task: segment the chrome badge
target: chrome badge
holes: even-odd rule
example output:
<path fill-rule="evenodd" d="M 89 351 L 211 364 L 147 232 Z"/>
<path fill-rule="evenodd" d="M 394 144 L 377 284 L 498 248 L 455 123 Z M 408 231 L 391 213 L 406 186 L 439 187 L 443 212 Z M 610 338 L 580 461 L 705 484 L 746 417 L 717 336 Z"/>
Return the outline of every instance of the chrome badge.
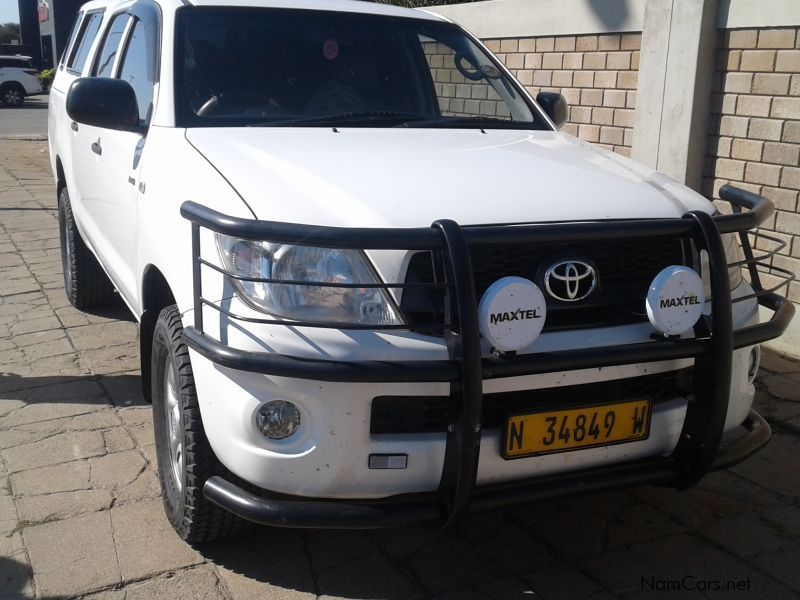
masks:
<path fill-rule="evenodd" d="M 597 288 L 598 279 L 596 270 L 590 263 L 578 260 L 566 260 L 552 264 L 546 271 L 544 277 L 545 288 L 549 295 L 557 300 L 565 302 L 574 302 L 582 300 L 589 296 Z"/>

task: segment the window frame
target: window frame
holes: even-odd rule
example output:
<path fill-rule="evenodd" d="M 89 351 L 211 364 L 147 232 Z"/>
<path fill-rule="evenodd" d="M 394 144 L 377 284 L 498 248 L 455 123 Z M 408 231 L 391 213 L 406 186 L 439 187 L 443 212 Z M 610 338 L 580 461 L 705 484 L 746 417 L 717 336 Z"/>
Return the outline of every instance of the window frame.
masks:
<path fill-rule="evenodd" d="M 121 10 L 112 14 L 108 20 L 108 24 L 102 35 L 102 41 L 92 61 L 92 67 L 89 73 L 89 77 L 97 77 L 98 64 L 100 59 L 113 24 L 117 17 L 124 15 L 129 17 L 122 32 L 116 50 L 116 54 L 112 66 L 110 78 L 116 78 L 123 54 L 123 51 L 135 21 L 135 18 L 126 10 Z"/>
<path fill-rule="evenodd" d="M 153 49 L 153 92 L 152 103 L 155 110 L 156 98 L 156 87 L 160 83 L 161 59 L 161 52 L 162 46 L 161 42 L 163 21 L 160 7 L 151 0 L 140 0 L 121 12 L 131 16 L 122 37 L 113 69 L 113 78 L 120 79 L 121 72 L 129 50 L 134 30 L 138 23 L 143 23 L 146 27 L 150 22 L 155 23 L 156 29 L 155 35 L 156 43 Z M 143 131 L 147 131 L 154 114 L 154 110 L 147 122 L 140 116 L 140 126 Z"/>

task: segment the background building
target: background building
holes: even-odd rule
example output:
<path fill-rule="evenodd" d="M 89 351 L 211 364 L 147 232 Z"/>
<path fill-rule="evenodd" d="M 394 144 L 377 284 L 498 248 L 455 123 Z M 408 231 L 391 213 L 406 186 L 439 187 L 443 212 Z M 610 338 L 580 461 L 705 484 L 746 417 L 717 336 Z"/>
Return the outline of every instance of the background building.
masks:
<path fill-rule="evenodd" d="M 42 68 L 51 68 L 56 65 L 67 43 L 70 31 L 80 6 L 86 0 L 18 0 L 22 45 L 19 52 L 33 56 Z"/>

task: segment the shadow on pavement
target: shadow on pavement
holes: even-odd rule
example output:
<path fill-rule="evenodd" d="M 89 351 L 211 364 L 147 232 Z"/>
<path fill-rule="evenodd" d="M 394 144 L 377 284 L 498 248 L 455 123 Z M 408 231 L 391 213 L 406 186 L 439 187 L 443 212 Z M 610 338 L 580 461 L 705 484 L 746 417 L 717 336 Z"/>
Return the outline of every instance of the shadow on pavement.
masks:
<path fill-rule="evenodd" d="M 24 591 L 27 587 L 32 576 L 31 569 L 29 566 L 13 559 L 0 556 L 0 596 L 11 598 L 20 598 L 25 597 Z"/>
<path fill-rule="evenodd" d="M 18 107 L 8 107 L 0 104 L 0 109 L 4 108 L 10 112 L 15 110 L 24 109 L 37 109 L 48 110 L 48 102 L 33 102 L 27 99 L 22 106 Z"/>
<path fill-rule="evenodd" d="M 53 404 L 112 404 L 119 407 L 138 406 L 148 405 L 141 393 L 141 377 L 137 375 L 122 374 L 116 375 L 59 375 L 34 377 L 24 376 L 11 372 L 0 372 L 0 392 L 4 401 L 17 400 L 29 405 L 52 403 Z"/>
<path fill-rule="evenodd" d="M 115 293 L 107 307 L 96 309 L 86 309 L 81 312 L 105 318 L 111 320 L 115 320 L 129 322 L 136 322 L 136 319 L 128 307 L 124 302 L 119 294 Z"/>

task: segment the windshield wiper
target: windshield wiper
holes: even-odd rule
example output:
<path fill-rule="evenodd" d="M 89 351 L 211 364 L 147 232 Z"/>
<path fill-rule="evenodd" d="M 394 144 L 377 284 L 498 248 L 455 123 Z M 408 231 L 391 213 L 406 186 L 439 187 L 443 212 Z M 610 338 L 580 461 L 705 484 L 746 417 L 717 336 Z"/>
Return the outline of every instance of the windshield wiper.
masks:
<path fill-rule="evenodd" d="M 417 124 L 418 127 L 457 125 L 464 125 L 462 124 L 475 125 L 486 124 L 491 125 L 495 124 L 512 125 L 517 122 L 511 120 L 488 116 L 458 116 L 456 117 L 444 116 L 437 119 L 426 120 L 426 122 Z"/>
<path fill-rule="evenodd" d="M 401 112 L 382 110 L 375 110 L 371 111 L 361 111 L 317 116 L 283 119 L 275 119 L 253 123 L 248 126 L 291 126 L 302 125 L 331 126 L 357 123 L 359 122 L 370 123 L 402 124 L 412 121 L 427 121 L 431 116 L 417 113 Z"/>

